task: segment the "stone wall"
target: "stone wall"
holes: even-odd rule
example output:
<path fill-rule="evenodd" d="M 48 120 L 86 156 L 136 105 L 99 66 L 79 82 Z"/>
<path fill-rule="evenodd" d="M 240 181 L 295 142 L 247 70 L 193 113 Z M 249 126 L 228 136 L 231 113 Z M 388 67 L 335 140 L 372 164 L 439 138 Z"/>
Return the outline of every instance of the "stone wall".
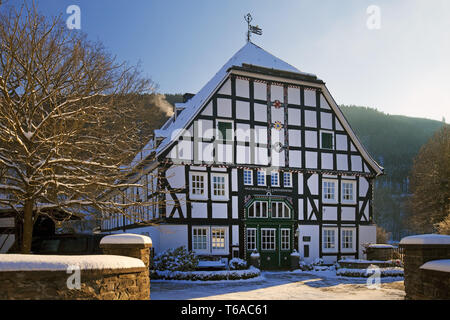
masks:
<path fill-rule="evenodd" d="M 26 300 L 30 299 L 63 300 L 150 300 L 149 253 L 152 243 L 149 237 L 131 234 L 117 234 L 103 237 L 100 244 L 105 254 L 101 255 L 67 256 L 4 254 L 0 260 L 0 300 L 13 299 Z"/>
<path fill-rule="evenodd" d="M 12 271 L 0 272 L 0 300 L 38 300 L 42 299 L 51 300 L 133 300 L 148 300 L 150 296 L 150 285 L 147 268 L 140 268 L 115 269 L 93 270 L 81 270 L 81 289 L 69 289 L 67 285 L 67 280 L 70 275 L 65 271 Z"/>
<path fill-rule="evenodd" d="M 421 278 L 423 285 L 423 292 L 419 292 L 415 294 L 415 299 L 420 299 L 424 300 L 433 299 L 441 299 L 450 300 L 450 272 L 439 271 L 431 270 L 425 270 L 421 269 Z"/>
<path fill-rule="evenodd" d="M 445 259 L 450 259 L 450 236 L 426 235 L 414 236 L 403 238 L 399 245 L 404 251 L 404 278 L 406 299 L 420 300 L 425 299 L 433 299 L 438 298 L 431 293 L 440 291 L 441 289 L 450 291 L 450 286 L 439 289 L 441 286 L 436 280 L 437 273 L 426 270 L 421 270 L 420 267 L 429 261 Z"/>

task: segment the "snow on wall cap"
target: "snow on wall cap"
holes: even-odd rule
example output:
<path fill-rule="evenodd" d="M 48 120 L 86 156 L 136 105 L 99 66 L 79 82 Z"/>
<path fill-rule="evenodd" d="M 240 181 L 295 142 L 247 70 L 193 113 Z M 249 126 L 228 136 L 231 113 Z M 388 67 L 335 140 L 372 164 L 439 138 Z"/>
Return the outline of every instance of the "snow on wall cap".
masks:
<path fill-rule="evenodd" d="M 421 269 L 437 271 L 448 272 L 450 273 L 450 259 L 445 259 L 443 260 L 436 260 L 430 261 L 424 264 L 419 268 Z"/>
<path fill-rule="evenodd" d="M 145 268 L 144 262 L 140 259 L 122 256 L 112 255 L 86 255 L 72 256 L 50 255 L 18 254 L 2 254 L 0 257 L 0 272 L 11 271 L 67 271 L 69 267 L 78 266 L 82 270 L 124 269 L 135 268 Z"/>
<path fill-rule="evenodd" d="M 253 252 L 252 251 L 251 256 L 258 257 L 261 255 L 257 252 Z"/>
<path fill-rule="evenodd" d="M 425 234 L 421 235 L 418 235 L 410 236 L 403 238 L 400 242 L 401 245 L 450 245 L 450 236 L 446 235 L 434 234 Z"/>
<path fill-rule="evenodd" d="M 121 233 L 123 234 L 118 234 L 110 235 L 103 237 L 100 242 L 100 245 L 107 244 L 134 244 L 151 245 L 152 241 L 150 237 L 142 235 L 127 233 Z"/>
<path fill-rule="evenodd" d="M 395 246 L 387 244 L 370 244 L 369 243 L 368 248 L 384 248 L 388 249 L 391 248 L 395 248 Z"/>

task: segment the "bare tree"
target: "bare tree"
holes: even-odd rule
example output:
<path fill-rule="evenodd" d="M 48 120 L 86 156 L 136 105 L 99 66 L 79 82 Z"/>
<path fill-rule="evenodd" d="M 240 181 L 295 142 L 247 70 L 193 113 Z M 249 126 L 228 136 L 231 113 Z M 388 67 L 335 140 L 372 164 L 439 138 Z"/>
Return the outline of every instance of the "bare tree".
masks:
<path fill-rule="evenodd" d="M 450 126 L 444 123 L 442 128 L 423 146 L 414 161 L 411 180 L 411 189 L 413 193 L 410 203 L 412 213 L 408 220 L 414 230 L 420 232 L 430 232 L 439 231 L 444 233 L 445 225 L 445 220 L 450 215 Z"/>
<path fill-rule="evenodd" d="M 127 207 L 144 204 L 115 202 L 97 196 L 106 190 L 121 190 L 131 184 L 116 182 L 123 181 L 130 172 L 125 163 L 137 150 L 137 129 L 130 121 L 135 111 L 134 97 L 154 91 L 155 87 L 152 81 L 141 76 L 139 68 L 116 62 L 115 58 L 106 52 L 101 44 L 88 41 L 81 32 L 68 30 L 59 18 L 47 18 L 38 13 L 36 7 L 23 5 L 20 9 L 0 7 L 0 164 L 3 173 L 0 179 L 0 206 L 12 208 L 23 223 L 22 253 L 30 253 L 33 225 L 39 215 L 44 214 L 54 218 L 58 211 L 68 217 L 72 215 L 82 216 L 88 207 L 101 212 L 110 211 L 126 214 Z"/>

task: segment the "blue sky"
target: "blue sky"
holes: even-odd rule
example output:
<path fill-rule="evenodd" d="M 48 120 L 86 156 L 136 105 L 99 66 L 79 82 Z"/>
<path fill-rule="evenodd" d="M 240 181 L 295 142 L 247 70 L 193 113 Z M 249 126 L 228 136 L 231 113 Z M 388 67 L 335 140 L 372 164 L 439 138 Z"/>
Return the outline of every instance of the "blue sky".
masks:
<path fill-rule="evenodd" d="M 81 29 L 93 40 L 101 40 L 112 54 L 116 54 L 119 59 L 134 63 L 141 61 L 144 72 L 159 84 L 161 93 L 197 92 L 237 50 L 245 44 L 246 23 L 242 17 L 249 12 L 253 15 L 253 24 L 258 24 L 263 30 L 263 35 L 253 37 L 256 44 L 303 71 L 313 73 L 326 82 L 337 103 L 369 106 L 390 114 L 399 114 L 441 120 L 444 116 L 448 123 L 450 115 L 450 0 L 353 0 L 339 1 L 331 0 L 259 1 L 253 0 L 239 1 L 235 0 L 219 1 L 196 0 L 188 1 L 117 0 L 113 1 L 99 0 L 36 0 L 38 7 L 45 15 L 62 15 L 63 19 L 67 19 L 66 8 L 74 3 L 81 8 Z M 370 4 L 380 7 L 380 29 L 370 30 L 366 25 L 371 15 L 366 12 Z"/>

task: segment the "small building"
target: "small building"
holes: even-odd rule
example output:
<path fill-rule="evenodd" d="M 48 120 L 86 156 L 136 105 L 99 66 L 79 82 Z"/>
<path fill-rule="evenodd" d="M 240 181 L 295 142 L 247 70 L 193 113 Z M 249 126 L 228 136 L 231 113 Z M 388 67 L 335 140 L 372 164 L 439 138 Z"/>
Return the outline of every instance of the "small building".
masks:
<path fill-rule="evenodd" d="M 116 215 L 105 217 L 102 228 L 106 232 L 130 232 L 150 235 L 156 253 L 173 247 L 185 246 L 199 255 L 227 259 L 238 257 L 247 259 L 254 250 L 260 253 L 263 269 L 289 267 L 289 255 L 295 248 L 306 263 L 321 257 L 328 264 L 342 257 L 363 258 L 363 243 L 376 243 L 376 228 L 373 220 L 372 197 L 374 179 L 384 171 L 368 153 L 356 136 L 323 81 L 313 74 L 303 72 L 269 53 L 251 42 L 247 42 L 215 75 L 197 94 L 185 96 L 185 102 L 176 104 L 174 115 L 155 133 L 154 138 L 136 158 L 136 163 L 140 163 L 141 169 L 131 182 L 141 183 L 145 188 L 129 188 L 125 193 L 132 199 L 145 201 L 157 198 L 168 202 L 142 209 L 142 219 L 160 219 L 161 225 L 142 227 L 139 221 Z"/>

